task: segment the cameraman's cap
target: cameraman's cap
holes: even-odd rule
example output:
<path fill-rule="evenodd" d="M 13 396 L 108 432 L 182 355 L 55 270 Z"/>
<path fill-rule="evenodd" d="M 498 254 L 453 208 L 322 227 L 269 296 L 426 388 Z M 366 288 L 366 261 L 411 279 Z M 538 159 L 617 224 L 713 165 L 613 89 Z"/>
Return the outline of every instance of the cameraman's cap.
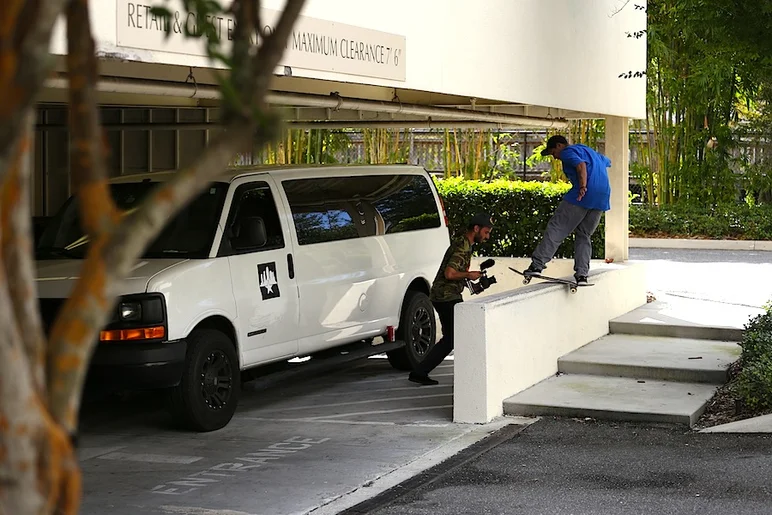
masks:
<path fill-rule="evenodd" d="M 493 228 L 493 222 L 492 218 L 488 215 L 484 213 L 478 213 L 470 219 L 469 226 L 471 227 L 475 226 L 479 226 L 485 228 Z"/>
<path fill-rule="evenodd" d="M 554 135 L 547 140 L 546 147 L 545 149 L 541 151 L 541 156 L 547 156 L 552 149 L 556 148 L 558 144 L 568 145 L 568 142 L 566 138 L 560 135 Z"/>

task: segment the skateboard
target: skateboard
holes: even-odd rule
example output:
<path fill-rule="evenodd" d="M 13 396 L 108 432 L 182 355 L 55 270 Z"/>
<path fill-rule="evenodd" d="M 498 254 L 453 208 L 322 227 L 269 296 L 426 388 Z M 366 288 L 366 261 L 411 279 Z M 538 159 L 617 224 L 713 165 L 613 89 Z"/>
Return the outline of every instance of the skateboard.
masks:
<path fill-rule="evenodd" d="M 571 293 L 576 293 L 578 287 L 593 286 L 595 283 L 587 283 L 579 284 L 572 280 L 550 277 L 539 274 L 530 274 L 527 276 L 522 272 L 511 267 L 507 267 L 512 271 L 524 277 L 523 284 L 529 284 L 532 278 L 541 279 L 549 283 L 562 284 L 569 286 Z"/>

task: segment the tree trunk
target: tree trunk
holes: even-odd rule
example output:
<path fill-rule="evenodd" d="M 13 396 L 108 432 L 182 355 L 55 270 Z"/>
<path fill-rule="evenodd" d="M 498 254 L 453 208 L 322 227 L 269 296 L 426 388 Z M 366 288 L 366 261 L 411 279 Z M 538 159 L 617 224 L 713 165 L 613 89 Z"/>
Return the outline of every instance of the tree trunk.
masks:
<path fill-rule="evenodd" d="M 78 422 L 77 418 L 86 370 L 98 336 L 114 304 L 117 287 L 126 278 L 144 248 L 160 231 L 165 223 L 197 195 L 240 152 L 260 148 L 279 137 L 278 120 L 266 107 L 264 97 L 304 0 L 288 0 L 272 35 L 262 35 L 260 49 L 251 48 L 260 6 L 260 1 L 234 0 L 231 8 L 237 20 L 228 81 L 223 98 L 223 129 L 188 169 L 179 171 L 172 180 L 157 188 L 133 213 L 119 213 L 108 191 L 103 134 L 96 102 L 97 62 L 90 24 L 87 0 L 7 0 L 0 11 L 0 164 L 0 440 L 0 514 L 19 515 L 67 515 L 79 512 L 82 479 L 74 451 Z M 77 284 L 60 312 L 48 338 L 44 337 L 39 316 L 32 250 L 29 167 L 34 118 L 33 102 L 51 66 L 48 49 L 54 21 L 66 11 L 68 48 L 67 62 L 70 84 L 70 125 L 73 190 L 79 199 L 80 213 L 89 247 Z"/>

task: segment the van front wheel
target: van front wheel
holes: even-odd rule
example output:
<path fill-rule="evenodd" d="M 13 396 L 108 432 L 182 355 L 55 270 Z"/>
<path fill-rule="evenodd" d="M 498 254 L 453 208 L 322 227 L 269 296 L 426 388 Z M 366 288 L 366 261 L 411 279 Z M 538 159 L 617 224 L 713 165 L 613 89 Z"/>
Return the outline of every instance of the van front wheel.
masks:
<path fill-rule="evenodd" d="M 434 345 L 436 340 L 436 320 L 433 305 L 426 294 L 418 291 L 408 291 L 404 302 L 399 325 L 396 334 L 397 339 L 405 342 L 405 347 L 386 353 L 390 363 L 395 369 L 405 371 L 413 370 L 417 364 L 423 360 Z"/>
<path fill-rule="evenodd" d="M 228 337 L 220 331 L 209 329 L 199 329 L 192 332 L 188 339 L 188 349 L 185 362 L 185 368 L 180 384 L 169 391 L 169 406 L 174 416 L 192 430 L 204 432 L 217 430 L 227 425 L 235 413 L 240 391 L 240 374 L 239 365 L 234 346 Z"/>

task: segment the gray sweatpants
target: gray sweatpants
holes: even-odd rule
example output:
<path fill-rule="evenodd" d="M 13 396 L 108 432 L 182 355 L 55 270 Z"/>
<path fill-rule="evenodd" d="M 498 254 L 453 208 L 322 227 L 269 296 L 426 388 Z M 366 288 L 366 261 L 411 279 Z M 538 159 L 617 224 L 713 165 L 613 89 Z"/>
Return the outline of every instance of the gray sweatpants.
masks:
<path fill-rule="evenodd" d="M 532 255 L 532 266 L 541 271 L 552 258 L 560 245 L 567 236 L 575 231 L 575 248 L 574 271 L 577 276 L 588 276 L 592 251 L 591 236 L 598 227 L 603 211 L 584 208 L 566 201 L 562 200 L 549 222 L 543 238 Z"/>

